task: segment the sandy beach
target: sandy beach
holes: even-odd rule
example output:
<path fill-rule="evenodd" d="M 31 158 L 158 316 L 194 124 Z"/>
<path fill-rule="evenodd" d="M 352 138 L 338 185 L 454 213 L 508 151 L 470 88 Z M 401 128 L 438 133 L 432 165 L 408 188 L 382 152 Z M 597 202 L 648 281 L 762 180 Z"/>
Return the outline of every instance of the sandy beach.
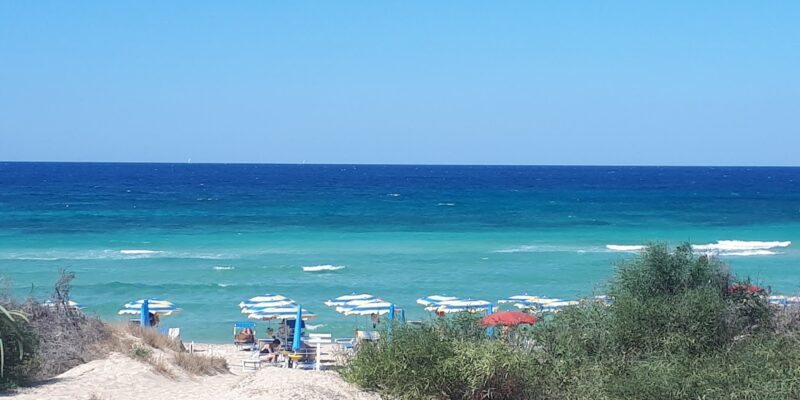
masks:
<path fill-rule="evenodd" d="M 191 376 L 176 368 L 171 368 L 174 378 L 168 377 L 155 371 L 151 365 L 133 359 L 124 354 L 112 353 L 109 357 L 84 364 L 70 370 L 49 381 L 8 394 L 16 399 L 93 400 L 103 399 L 152 400 L 195 399 L 203 400 L 236 399 L 286 399 L 291 398 L 314 399 L 341 399 L 366 400 L 381 399 L 378 395 L 365 392 L 343 381 L 337 373 L 331 370 L 313 371 L 267 366 L 257 370 L 242 368 L 242 360 L 251 358 L 248 351 L 237 351 L 233 345 L 218 345 L 194 344 L 199 353 L 223 357 L 228 361 L 230 373 L 210 376 Z M 330 366 L 332 359 L 324 358 L 326 364 Z M 162 353 L 155 356 L 165 357 L 169 356 Z"/>

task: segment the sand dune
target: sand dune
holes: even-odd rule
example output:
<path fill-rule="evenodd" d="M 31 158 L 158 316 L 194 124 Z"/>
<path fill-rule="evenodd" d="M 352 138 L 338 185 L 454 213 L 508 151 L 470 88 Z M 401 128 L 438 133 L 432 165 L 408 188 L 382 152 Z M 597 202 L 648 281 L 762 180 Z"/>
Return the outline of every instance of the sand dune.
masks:
<path fill-rule="evenodd" d="M 182 371 L 173 368 L 174 379 L 156 373 L 150 365 L 134 360 L 123 354 L 115 353 L 104 359 L 96 360 L 69 370 L 51 381 L 18 391 L 12 398 L 23 400 L 43 399 L 96 400 L 100 399 L 117 400 L 164 400 L 187 399 L 212 400 L 231 399 L 289 399 L 293 398 L 312 399 L 377 400 L 380 396 L 365 392 L 343 381 L 336 372 L 328 371 L 309 371 L 272 367 L 266 367 L 256 371 L 242 371 L 241 361 L 250 355 L 246 352 L 237 352 L 231 345 L 213 345 L 209 346 L 197 346 L 214 355 L 224 356 L 228 361 L 232 373 L 212 376 L 190 376 Z"/>

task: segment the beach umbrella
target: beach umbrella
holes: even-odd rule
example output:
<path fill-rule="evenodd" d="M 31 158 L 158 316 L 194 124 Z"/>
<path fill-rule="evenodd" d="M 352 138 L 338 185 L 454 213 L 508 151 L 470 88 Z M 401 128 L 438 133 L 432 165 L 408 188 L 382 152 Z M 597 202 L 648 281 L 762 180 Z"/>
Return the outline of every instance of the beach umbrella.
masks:
<path fill-rule="evenodd" d="M 139 312 L 140 310 L 140 326 L 146 327 L 150 327 L 150 321 L 149 300 L 144 298 L 141 302 Z"/>
<path fill-rule="evenodd" d="M 292 306 L 260 309 L 248 314 L 248 319 L 265 320 L 294 320 L 300 307 L 296 305 Z M 302 309 L 302 316 L 303 320 L 309 320 L 317 317 L 317 315 L 305 309 Z"/>
<path fill-rule="evenodd" d="M 292 301 L 292 300 L 282 295 L 272 294 L 265 294 L 263 295 L 256 296 L 244 301 L 240 302 L 239 305 L 240 308 L 247 308 L 254 307 L 260 304 L 280 302 L 283 301 Z"/>
<path fill-rule="evenodd" d="M 293 351 L 298 351 L 301 346 L 302 321 L 303 309 L 298 305 L 296 313 L 294 329 L 294 333 L 292 347 Z"/>
<path fill-rule="evenodd" d="M 560 301 L 556 302 L 553 302 L 542 305 L 539 309 L 544 312 L 557 312 L 561 311 L 564 307 L 571 306 L 575 306 L 581 304 L 577 301 Z"/>
<path fill-rule="evenodd" d="M 479 312 L 486 311 L 488 306 L 492 304 L 485 300 L 465 299 L 460 299 L 458 300 L 445 301 L 425 308 L 426 310 L 434 312 L 450 313 L 459 312 Z"/>
<path fill-rule="evenodd" d="M 298 305 L 292 300 L 288 299 L 286 300 L 282 300 L 267 302 L 254 303 L 250 306 L 241 308 L 241 313 L 245 314 L 249 314 L 257 311 L 263 309 L 271 308 L 290 307 Z"/>
<path fill-rule="evenodd" d="M 59 305 L 63 304 L 66 308 L 76 310 L 80 310 L 84 308 L 83 306 L 76 302 L 72 300 L 67 301 L 66 304 L 62 303 L 55 303 L 51 300 L 47 300 L 41 304 L 44 306 L 50 308 L 56 308 L 58 304 Z"/>
<path fill-rule="evenodd" d="M 370 294 L 354 294 L 340 296 L 336 298 L 328 300 L 324 303 L 326 306 L 333 307 L 345 305 L 347 303 L 355 301 L 362 301 L 377 300 L 377 297 Z"/>
<path fill-rule="evenodd" d="M 492 316 L 494 313 L 493 304 L 492 306 L 491 304 L 487 306 L 487 317 L 490 316 Z M 494 329 L 495 328 L 491 327 L 487 329 L 487 336 L 492 337 L 494 334 Z"/>
<path fill-rule="evenodd" d="M 420 298 L 416 300 L 417 303 L 424 306 L 429 306 L 440 303 L 444 301 L 458 300 L 458 298 L 453 296 L 441 295 L 431 295 L 426 297 Z"/>
<path fill-rule="evenodd" d="M 374 303 L 386 302 L 379 298 L 372 298 L 374 299 L 360 300 L 352 300 L 345 303 L 341 305 L 336 307 L 335 310 L 336 311 L 343 314 L 348 315 L 351 310 L 359 306 Z"/>
<path fill-rule="evenodd" d="M 518 311 L 506 311 L 488 315 L 482 318 L 480 323 L 483 327 L 506 326 L 514 326 L 522 324 L 527 324 L 532 325 L 534 324 L 539 320 L 535 317 L 526 313 Z"/>
<path fill-rule="evenodd" d="M 517 301 L 512 304 L 519 309 L 538 309 L 546 305 L 554 303 L 563 302 L 564 300 L 556 298 L 535 297 L 525 300 Z"/>
<path fill-rule="evenodd" d="M 355 305 L 343 312 L 346 315 L 370 315 L 375 314 L 379 315 L 388 314 L 390 319 L 393 319 L 394 304 L 383 300 L 367 302 Z"/>
<path fill-rule="evenodd" d="M 789 305 L 800 304 L 800 296 L 794 296 L 776 295 L 772 295 L 768 297 L 768 302 L 771 304 L 781 305 L 785 306 Z"/>
<path fill-rule="evenodd" d="M 141 300 L 132 301 L 123 305 L 123 308 L 117 313 L 120 315 L 139 315 L 142 313 L 142 309 L 146 307 L 146 313 L 152 313 L 164 316 L 167 316 L 182 310 L 173 303 L 165 300 L 151 299 L 139 299 Z"/>
<path fill-rule="evenodd" d="M 498 304 L 514 304 L 519 303 L 542 304 L 548 302 L 561 301 L 561 299 L 550 298 L 525 294 L 521 295 L 516 295 L 508 297 L 507 298 L 498 300 Z"/>

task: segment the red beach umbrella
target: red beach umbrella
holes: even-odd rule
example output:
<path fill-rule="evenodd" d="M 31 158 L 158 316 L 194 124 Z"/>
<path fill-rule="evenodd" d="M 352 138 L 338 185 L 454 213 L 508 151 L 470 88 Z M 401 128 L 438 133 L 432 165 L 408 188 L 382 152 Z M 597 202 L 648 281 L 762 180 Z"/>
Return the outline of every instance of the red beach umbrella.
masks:
<path fill-rule="evenodd" d="M 480 325 L 484 327 L 493 326 L 514 326 L 522 324 L 526 324 L 533 325 L 539 320 L 535 317 L 526 313 L 518 311 L 508 311 L 504 312 L 501 312 L 489 315 L 481 319 Z"/>

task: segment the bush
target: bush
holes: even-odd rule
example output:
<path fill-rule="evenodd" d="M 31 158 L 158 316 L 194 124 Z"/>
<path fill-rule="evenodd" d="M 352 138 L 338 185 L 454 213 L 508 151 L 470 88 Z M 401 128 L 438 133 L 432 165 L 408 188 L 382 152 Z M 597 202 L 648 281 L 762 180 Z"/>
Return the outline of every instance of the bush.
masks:
<path fill-rule="evenodd" d="M 551 320 L 538 324 L 520 339 L 505 342 L 488 338 L 471 316 L 432 321 L 420 327 L 396 327 L 391 339 L 363 345 L 344 371 L 344 376 L 352 382 L 396 398 L 503 399 L 576 399 L 609 400 L 638 399 L 800 399 L 800 307 L 773 308 L 766 302 L 766 292 L 747 281 L 737 281 L 725 265 L 713 258 L 695 255 L 687 244 L 671 250 L 664 245 L 654 244 L 634 259 L 620 264 L 608 288 L 614 303 L 610 306 L 589 303 L 563 310 Z"/>
<path fill-rule="evenodd" d="M 379 390 L 387 396 L 404 399 L 439 397 L 454 399 L 526 399 L 528 386 L 526 367 L 531 364 L 531 359 L 524 354 L 498 341 L 488 340 L 484 329 L 477 326 L 475 316 L 461 316 L 420 326 L 397 325 L 390 334 L 384 332 L 377 343 L 363 343 L 358 350 L 357 355 L 342 372 L 346 379 L 368 389 Z"/>
<path fill-rule="evenodd" d="M 32 375 L 40 363 L 40 358 L 36 357 L 36 351 L 38 347 L 38 341 L 35 333 L 31 330 L 27 315 L 22 311 L 15 309 L 13 304 L 0 305 L 0 389 L 12 388 L 29 383 Z"/>

